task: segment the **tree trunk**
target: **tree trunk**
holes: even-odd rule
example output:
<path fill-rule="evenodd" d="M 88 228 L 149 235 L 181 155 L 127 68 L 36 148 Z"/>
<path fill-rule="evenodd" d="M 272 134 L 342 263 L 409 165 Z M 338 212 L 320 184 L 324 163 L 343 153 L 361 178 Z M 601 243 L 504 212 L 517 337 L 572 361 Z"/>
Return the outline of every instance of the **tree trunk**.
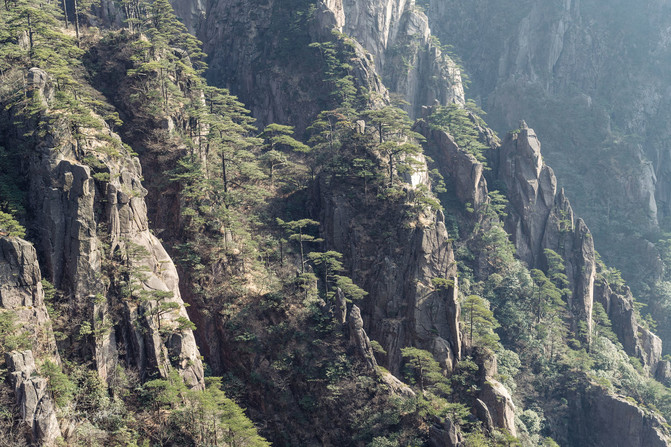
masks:
<path fill-rule="evenodd" d="M 390 174 L 389 187 L 391 188 L 393 185 L 393 155 L 394 154 L 390 153 L 389 158 L 389 168 Z"/>
<path fill-rule="evenodd" d="M 301 274 L 305 273 L 304 272 L 304 254 L 303 245 L 302 232 L 302 228 L 299 228 L 299 241 L 300 249 L 301 269 Z"/>
<path fill-rule="evenodd" d="M 29 57 L 32 63 L 33 53 L 34 42 L 33 37 L 33 30 L 32 25 L 31 16 L 29 13 L 27 17 L 28 23 L 29 44 Z"/>
<path fill-rule="evenodd" d="M 80 47 L 80 32 L 79 13 L 78 4 L 77 0 L 73 0 L 74 7 L 75 25 L 76 32 L 77 46 Z"/>
<path fill-rule="evenodd" d="M 69 26 L 68 15 L 67 4 L 66 0 L 62 0 L 63 6 L 64 17 L 65 23 L 65 28 L 67 29 Z"/>

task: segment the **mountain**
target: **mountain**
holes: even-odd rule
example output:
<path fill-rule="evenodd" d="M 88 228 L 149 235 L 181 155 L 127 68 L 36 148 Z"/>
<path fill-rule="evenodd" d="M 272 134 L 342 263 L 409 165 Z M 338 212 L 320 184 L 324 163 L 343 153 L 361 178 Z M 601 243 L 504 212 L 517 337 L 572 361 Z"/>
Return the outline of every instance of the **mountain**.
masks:
<path fill-rule="evenodd" d="M 611 61 L 593 56 L 620 34 L 608 25 L 628 6 L 615 4 L 600 16 L 589 2 L 551 6 L 531 0 L 521 5 L 393 0 L 217 0 L 207 3 L 182 0 L 66 2 L 59 5 L 20 0 L 6 3 L 0 24 L 0 273 L 1 429 L 5 445 L 450 446 L 667 446 L 671 441 L 671 368 L 653 320 L 665 322 L 663 300 L 654 293 L 665 286 L 662 206 L 663 189 L 643 174 L 629 175 L 632 136 L 575 157 L 586 141 L 616 141 L 616 127 L 636 106 L 609 117 L 620 99 L 603 81 L 630 87 L 622 72 L 584 68 Z M 595 250 L 604 245 L 604 260 L 619 260 L 607 226 L 615 224 L 641 257 L 662 272 L 646 283 L 633 270 L 610 268 Z M 622 187 L 630 193 L 613 208 L 606 226 L 590 208 L 589 188 L 610 194 Z M 581 121 L 561 114 L 574 101 L 589 103 Z M 581 176 L 591 168 L 607 172 L 608 188 L 597 188 L 595 175 Z M 644 166 L 651 151 L 664 152 L 638 143 L 635 158 Z M 653 85 L 655 69 L 647 64 L 640 85 Z M 540 153 L 548 133 L 548 163 L 558 160 L 556 174 Z M 626 221 L 642 206 L 650 219 Z M 618 55 L 623 61 L 640 54 L 636 46 Z M 651 310 L 643 313 L 635 295 L 646 298 Z M 562 132 L 549 132 L 547 124 L 562 121 Z M 587 171 L 574 169 L 579 160 L 590 160 Z M 653 45 L 648 35 L 639 34 L 639 45 Z M 661 18 L 638 10 L 633 18 Z M 638 121 L 653 123 L 648 108 Z M 466 72 L 471 72 L 472 88 L 465 89 Z"/>
<path fill-rule="evenodd" d="M 660 334 L 668 341 L 668 326 L 666 285 L 668 268 L 665 260 L 669 207 L 668 126 L 669 100 L 668 87 L 668 4 L 659 1 L 613 2 L 583 0 L 552 3 L 537 1 L 513 2 L 478 1 L 465 4 L 453 1 L 425 1 L 423 5 L 435 34 L 460 57 L 472 82 L 469 92 L 488 113 L 488 122 L 497 131 L 508 131 L 523 119 L 536 129 L 544 142 L 544 153 L 579 212 L 596 235 L 596 246 L 606 261 L 619 269 L 659 324 Z M 471 26 L 479 23 L 492 23 L 487 27 Z"/>

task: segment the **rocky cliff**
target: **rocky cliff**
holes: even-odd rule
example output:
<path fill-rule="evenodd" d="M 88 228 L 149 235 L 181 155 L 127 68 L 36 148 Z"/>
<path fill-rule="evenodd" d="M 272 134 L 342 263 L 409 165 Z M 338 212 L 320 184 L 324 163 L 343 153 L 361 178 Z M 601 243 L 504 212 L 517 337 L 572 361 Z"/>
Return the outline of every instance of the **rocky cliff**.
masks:
<path fill-rule="evenodd" d="M 570 437 L 569 441 L 574 445 L 589 446 L 602 446 L 606 445 L 620 447 L 668 446 L 670 441 L 664 422 L 655 415 L 641 408 L 629 399 L 609 393 L 596 385 L 580 388 L 580 392 L 575 394 L 570 404 L 572 411 Z"/>
<path fill-rule="evenodd" d="M 461 338 L 459 324 L 458 286 L 454 256 L 441 212 L 429 214 L 404 223 L 401 208 L 380 203 L 383 208 L 381 219 L 368 215 L 369 207 L 348 198 L 347 190 L 321 183 L 317 198 L 324 237 L 332 248 L 345 254 L 351 277 L 369 293 L 362 314 L 368 335 L 381 344 L 386 352 L 382 364 L 394 374 L 399 375 L 401 364 L 401 348 L 414 346 L 431 351 L 446 370 L 451 370 L 461 355 Z M 448 287 L 437 286 L 434 279 L 447 280 Z M 379 221 L 386 221 L 384 229 L 379 227 Z"/>
<path fill-rule="evenodd" d="M 60 357 L 57 350 L 51 322 L 45 305 L 41 274 L 34 247 L 26 241 L 15 237 L 0 237 L 0 312 L 10 312 L 22 345 L 29 346 L 32 350 L 8 352 L 5 360 L 16 402 L 20 410 L 21 419 L 32 441 L 39 445 L 52 446 L 61 433 L 56 416 L 54 403 L 47 390 L 47 378 L 39 376 L 35 360 L 36 355 L 40 361 L 49 360 L 60 364 Z"/>
<path fill-rule="evenodd" d="M 3 309 L 10 311 L 23 326 L 31 329 L 29 340 L 35 355 L 60 362 L 51 324 L 44 301 L 44 295 L 41 282 L 42 278 L 36 252 L 33 246 L 25 240 L 13 237 L 0 237 L 0 303 Z"/>
<path fill-rule="evenodd" d="M 427 17 L 416 4 L 414 0 L 370 0 L 364 1 L 342 0 L 343 20 L 341 30 L 354 38 L 368 51 L 373 55 L 377 71 L 381 76 L 386 87 L 410 103 L 408 111 L 412 117 L 420 117 L 422 105 L 464 103 L 465 99 L 460 70 L 453 60 L 442 51 L 440 44 L 432 36 Z"/>
<path fill-rule="evenodd" d="M 554 250 L 565 260 L 567 277 L 573 289 L 568 303 L 577 321 L 585 322 L 587 326 L 587 340 L 592 330 L 592 319 L 593 291 L 596 272 L 594 244 L 589 230 L 582 219 L 574 217 L 572 209 L 562 190 L 557 191 L 557 181 L 552 170 L 542 160 L 539 141 L 534 131 L 522 123 L 519 133 L 509 133 L 496 153 L 494 163 L 497 180 L 503 184 L 509 201 L 509 213 L 505 221 L 505 228 L 511 235 L 517 249 L 517 255 L 532 268 L 547 268 L 544 249 Z"/>
<path fill-rule="evenodd" d="M 262 2 L 255 0 L 223 0 L 208 4 L 196 34 L 203 42 L 204 51 L 208 54 L 208 79 L 212 84 L 228 88 L 242 100 L 257 119 L 260 127 L 273 122 L 295 125 L 300 134 L 328 103 L 331 92 L 325 80 L 327 67 L 318 49 L 309 47 L 311 43 L 329 42 L 335 39 L 331 31 L 339 29 L 342 19 L 341 5 L 337 2 L 293 0 L 289 2 Z M 372 101 L 384 100 L 387 94 L 375 70 L 372 59 L 361 46 L 354 42 L 355 59 L 351 61 L 349 70 L 359 87 L 366 89 Z M 184 3 L 191 3 L 179 1 L 174 3 L 178 12 Z"/>
<path fill-rule="evenodd" d="M 509 202 L 504 224 L 516 248 L 516 255 L 531 268 L 548 269 L 545 249 L 553 250 L 563 257 L 571 290 L 569 302 L 574 318 L 573 330 L 577 332 L 580 321 L 586 324 L 587 332 L 582 336 L 587 341 L 592 331 L 592 307 L 595 299 L 603 304 L 627 353 L 640 359 L 653 377 L 661 357 L 661 339 L 638 324 L 633 308 L 634 299 L 628 289 L 619 294 L 612 291 L 604 279 L 595 283 L 597 275 L 593 239 L 584 221 L 575 215 L 563 190 L 558 190 L 556 178 L 552 169 L 543 162 L 540 143 L 534 131 L 522 123 L 519 131 L 509 133 L 500 145 L 495 140 L 487 139 L 492 148 L 489 155 L 493 173 L 490 180 L 503 187 Z M 419 121 L 414 128 L 427 139 L 426 150 L 458 199 L 463 203 L 472 204 L 473 208 L 483 210 L 490 201 L 484 166 L 472 155 L 460 149 L 448 133 L 432 128 L 424 121 Z"/>
<path fill-rule="evenodd" d="M 14 351 L 6 355 L 6 361 L 10 375 L 10 380 L 21 413 L 22 423 L 26 425 L 31 441 L 38 445 L 49 447 L 56 445 L 57 440 L 62 436 L 56 415 L 56 409 L 52 398 L 47 389 L 47 378 L 39 377 L 32 351 L 28 350 L 20 352 Z"/>
<path fill-rule="evenodd" d="M 0 207 L 20 217 L 37 249 L 15 237 L 0 237 L 0 299 L 4 313 L 36 327 L 32 352 L 19 345 L 5 358 L 24 429 L 33 442 L 107 443 L 222 444 L 222 436 L 249 435 L 242 412 L 221 393 L 241 400 L 265 434 L 279 445 L 463 445 L 518 436 L 523 446 L 550 444 L 549 435 L 567 445 L 668 445 L 665 421 L 656 413 L 671 414 L 671 393 L 648 376 L 669 380 L 669 363 L 661 360 L 661 342 L 639 319 L 632 294 L 598 261 L 591 232 L 574 211 L 552 170 L 544 163 L 536 133 L 523 123 L 501 142 L 474 113 L 472 105 L 441 108 L 459 123 L 449 132 L 427 118 L 427 103 L 464 105 L 459 69 L 432 36 L 426 12 L 443 15 L 450 2 L 387 0 L 264 1 L 220 0 L 211 3 L 175 1 L 185 24 L 206 40 L 212 81 L 240 93 L 262 125 L 277 121 L 305 130 L 320 110 L 332 111 L 312 131 L 313 152 L 284 134 L 278 141 L 256 133 L 242 105 L 224 91 L 210 88 L 198 76 L 198 46 L 171 17 L 167 2 L 153 2 L 144 22 L 102 37 L 92 31 L 83 43 L 87 76 L 74 74 L 83 89 L 68 102 L 60 77 L 38 68 L 1 73 L 23 94 L 1 109 L 0 136 L 15 152 L 0 148 L 0 169 L 8 152 L 26 177 L 25 213 L 11 207 L 0 187 Z M 520 38 L 514 58 L 502 61 L 501 70 L 526 71 L 548 91 L 561 88 L 539 73 L 556 69 L 564 77 L 560 62 L 569 48 L 561 38 L 551 41 L 549 66 L 532 56 L 545 50 L 543 42 Z M 568 293 L 553 285 L 557 300 L 543 302 L 540 270 L 550 272 L 549 248 L 563 257 Z M 425 115 L 412 129 L 424 137 L 422 155 L 402 114 L 389 106 L 388 89 L 409 101 L 411 115 Z M 531 34 L 550 8 L 530 0 L 514 15 Z M 580 4 L 569 1 L 551 10 L 562 17 L 556 34 L 566 36 L 579 16 Z M 98 18 L 102 26 L 119 25 L 120 10 L 103 1 Z M 64 367 L 50 373 L 42 364 L 60 361 L 50 326 L 64 329 L 58 340 Z M 51 323 L 44 304 L 40 267 L 51 295 Z M 204 379 L 201 351 L 213 372 L 226 377 Z M 177 255 L 181 276 L 153 230 L 163 238 L 168 252 Z M 198 329 L 194 329 L 181 297 L 191 303 Z M 483 1 L 460 7 L 480 15 Z M 68 381 L 87 398 L 67 396 Z M 640 178 L 632 178 L 626 187 L 637 196 Z M 508 207 L 492 190 L 494 184 L 507 198 Z M 461 147 L 465 135 L 480 144 Z M 595 299 L 607 311 L 592 314 Z"/>
<path fill-rule="evenodd" d="M 666 87 L 669 55 L 668 22 L 669 5 L 661 1 L 615 2 L 595 0 L 548 2 L 532 0 L 519 2 L 482 0 L 468 3 L 453 1 L 426 1 L 427 14 L 434 33 L 446 44 L 454 45 L 472 81 L 471 91 L 488 113 L 489 124 L 502 133 L 516 127 L 519 119 L 526 119 L 543 139 L 545 156 L 558 174 L 559 182 L 571 198 L 572 204 L 594 233 L 597 247 L 607 261 L 621 270 L 626 278 L 633 281 L 634 292 L 652 303 L 667 300 L 665 294 L 647 292 L 649 286 L 660 278 L 662 269 L 655 244 L 661 230 L 666 231 L 665 217 L 669 212 L 669 154 L 665 142 L 669 137 L 668 114 L 671 98 Z M 655 315 L 666 322 L 666 317 L 656 308 Z M 473 26 L 479 23 L 496 24 L 492 26 Z"/>
<path fill-rule="evenodd" d="M 214 84 L 228 88 L 242 99 L 262 125 L 277 122 L 293 124 L 301 132 L 327 103 L 328 94 L 327 85 L 323 85 L 325 67 L 317 52 L 309 47 L 310 43 L 331 41 L 333 29 L 354 38 L 357 49 L 355 61 L 349 69 L 360 87 L 373 94 L 371 99 L 385 98 L 387 89 L 409 102 L 408 110 L 412 116 L 420 115 L 422 104 L 464 102 L 464 92 L 459 68 L 450 57 L 444 54 L 439 43 L 432 37 L 427 18 L 412 0 L 375 0 L 363 2 L 336 0 L 295 1 L 288 3 L 222 0 L 205 5 L 195 2 L 180 0 L 172 2 L 187 24 L 204 43 L 204 50 L 209 56 L 207 78 Z M 289 30 L 279 24 L 291 23 Z"/>
<path fill-rule="evenodd" d="M 203 372 L 198 350 L 191 329 L 180 327 L 179 318 L 188 318 L 180 297 L 177 274 L 173 263 L 156 237 L 149 231 L 139 161 L 127 154 L 118 137 L 105 126 L 100 137 L 94 127 L 83 131 L 87 138 L 76 138 L 68 127 L 57 121 L 44 128 L 46 136 L 31 148 L 28 169 L 30 179 L 29 204 L 35 212 L 31 221 L 43 266 L 43 275 L 70 298 L 69 315 L 74 321 L 88 322 L 95 332 L 95 352 L 84 356 L 92 355 L 101 378 L 109 379 L 121 357 L 117 345 L 124 345 L 126 364 L 136 366 L 144 377 L 157 372 L 166 377 L 171 364 L 178 369 L 190 387 L 202 387 Z M 48 110 L 52 88 L 48 74 L 34 67 L 28 74 L 28 94 L 42 99 L 41 106 Z M 164 303 L 173 303 L 169 312 L 159 310 Z M 145 297 L 139 301 L 129 298 L 133 295 Z"/>

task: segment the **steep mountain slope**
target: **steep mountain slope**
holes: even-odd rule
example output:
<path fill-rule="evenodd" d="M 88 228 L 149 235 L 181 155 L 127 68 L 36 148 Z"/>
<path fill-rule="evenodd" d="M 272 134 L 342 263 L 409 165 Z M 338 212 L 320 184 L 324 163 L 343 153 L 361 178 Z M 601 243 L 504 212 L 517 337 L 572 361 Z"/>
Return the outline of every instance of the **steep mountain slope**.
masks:
<path fill-rule="evenodd" d="M 13 445 L 268 445 L 230 396 L 243 404 L 263 435 L 275 445 L 398 446 L 555 445 L 668 445 L 671 391 L 660 383 L 671 380 L 671 364 L 661 359 L 661 343 L 641 317 L 633 297 L 616 273 L 598 259 L 588 226 L 577 216 L 552 171 L 543 161 L 535 132 L 524 124 L 500 141 L 464 98 L 459 70 L 432 39 L 426 17 L 413 1 L 228 1 L 175 4 L 188 26 L 206 38 L 207 57 L 165 0 L 105 4 L 71 12 L 65 21 L 53 6 L 26 1 L 8 5 L 2 23 L 0 151 L 0 348 L 11 376 L 0 388 L 2 434 Z M 230 92 L 207 84 L 201 74 L 248 100 L 257 122 Z M 395 94 L 407 100 L 415 122 L 390 103 Z M 75 18 L 75 38 L 65 27 Z M 612 419 L 627 421 L 613 430 Z"/>
<path fill-rule="evenodd" d="M 650 304 L 651 312 L 660 323 L 663 337 L 668 338 L 666 276 L 669 267 L 663 262 L 669 210 L 669 183 L 668 118 L 670 99 L 668 88 L 669 37 L 668 32 L 669 4 L 658 1 L 616 2 L 592 0 L 568 1 L 561 2 L 526 1 L 522 2 L 477 1 L 468 3 L 452 1 L 423 1 L 435 33 L 443 43 L 454 46 L 472 80 L 471 93 L 488 113 L 489 123 L 500 132 L 515 128 L 519 119 L 525 119 L 537 130 L 545 144 L 545 153 L 577 210 L 594 231 L 597 249 L 632 282 L 636 294 Z M 482 23 L 494 24 L 490 26 L 473 26 Z"/>
<path fill-rule="evenodd" d="M 204 50 L 209 56 L 208 80 L 215 85 L 231 89 L 250 109 L 261 125 L 277 122 L 294 124 L 300 134 L 308 124 L 305 120 L 327 107 L 329 90 L 323 88 L 320 54 L 308 47 L 311 42 L 330 41 L 332 29 L 352 37 L 360 45 L 352 74 L 362 84 L 367 85 L 373 98 L 386 96 L 386 89 L 408 102 L 407 110 L 412 117 L 419 116 L 423 104 L 465 102 L 459 69 L 431 36 L 426 16 L 416 8 L 414 1 L 392 0 L 342 1 L 294 0 L 290 3 L 221 0 L 203 6 L 189 0 L 174 0 L 176 11 L 185 11 L 186 22 L 204 44 Z M 187 12 L 196 10 L 198 18 Z"/>

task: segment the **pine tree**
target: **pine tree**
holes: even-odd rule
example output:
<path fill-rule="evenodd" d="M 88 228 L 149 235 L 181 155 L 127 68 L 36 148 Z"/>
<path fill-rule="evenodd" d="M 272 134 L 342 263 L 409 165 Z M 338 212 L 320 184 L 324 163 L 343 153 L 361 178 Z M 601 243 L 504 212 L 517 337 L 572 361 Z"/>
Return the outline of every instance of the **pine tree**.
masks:
<path fill-rule="evenodd" d="M 471 154 L 480 162 L 485 162 L 484 152 L 488 149 L 488 146 L 479 141 L 478 125 L 485 124 L 475 115 L 467 109 L 462 107 L 457 104 L 451 104 L 447 106 L 437 106 L 427 120 L 430 126 L 434 128 L 446 131 L 452 136 L 459 147 Z"/>
<path fill-rule="evenodd" d="M 411 130 L 411 121 L 403 110 L 393 106 L 387 106 L 381 109 L 362 112 L 370 126 L 377 134 L 379 152 L 387 158 L 389 180 L 388 185 L 389 189 L 394 185 L 394 172 L 413 172 L 414 157 L 422 152 L 421 147 L 414 143 L 413 139 L 424 139 L 419 135 Z"/>
<path fill-rule="evenodd" d="M 465 320 L 467 326 L 468 336 L 471 345 L 475 345 L 487 347 L 491 349 L 495 349 L 499 341 L 499 337 L 493 330 L 500 326 L 489 307 L 489 303 L 482 298 L 476 295 L 469 295 L 464 301 L 462 305 L 462 316 Z"/>
<path fill-rule="evenodd" d="M 318 226 L 319 222 L 309 219 L 302 219 L 294 221 L 290 221 L 286 222 L 277 217 L 276 221 L 289 235 L 289 240 L 293 240 L 298 242 L 300 250 L 300 258 L 301 274 L 305 273 L 305 264 L 306 260 L 305 257 L 304 242 L 317 243 L 324 240 L 313 236 L 305 233 L 306 229 L 311 226 Z"/>

